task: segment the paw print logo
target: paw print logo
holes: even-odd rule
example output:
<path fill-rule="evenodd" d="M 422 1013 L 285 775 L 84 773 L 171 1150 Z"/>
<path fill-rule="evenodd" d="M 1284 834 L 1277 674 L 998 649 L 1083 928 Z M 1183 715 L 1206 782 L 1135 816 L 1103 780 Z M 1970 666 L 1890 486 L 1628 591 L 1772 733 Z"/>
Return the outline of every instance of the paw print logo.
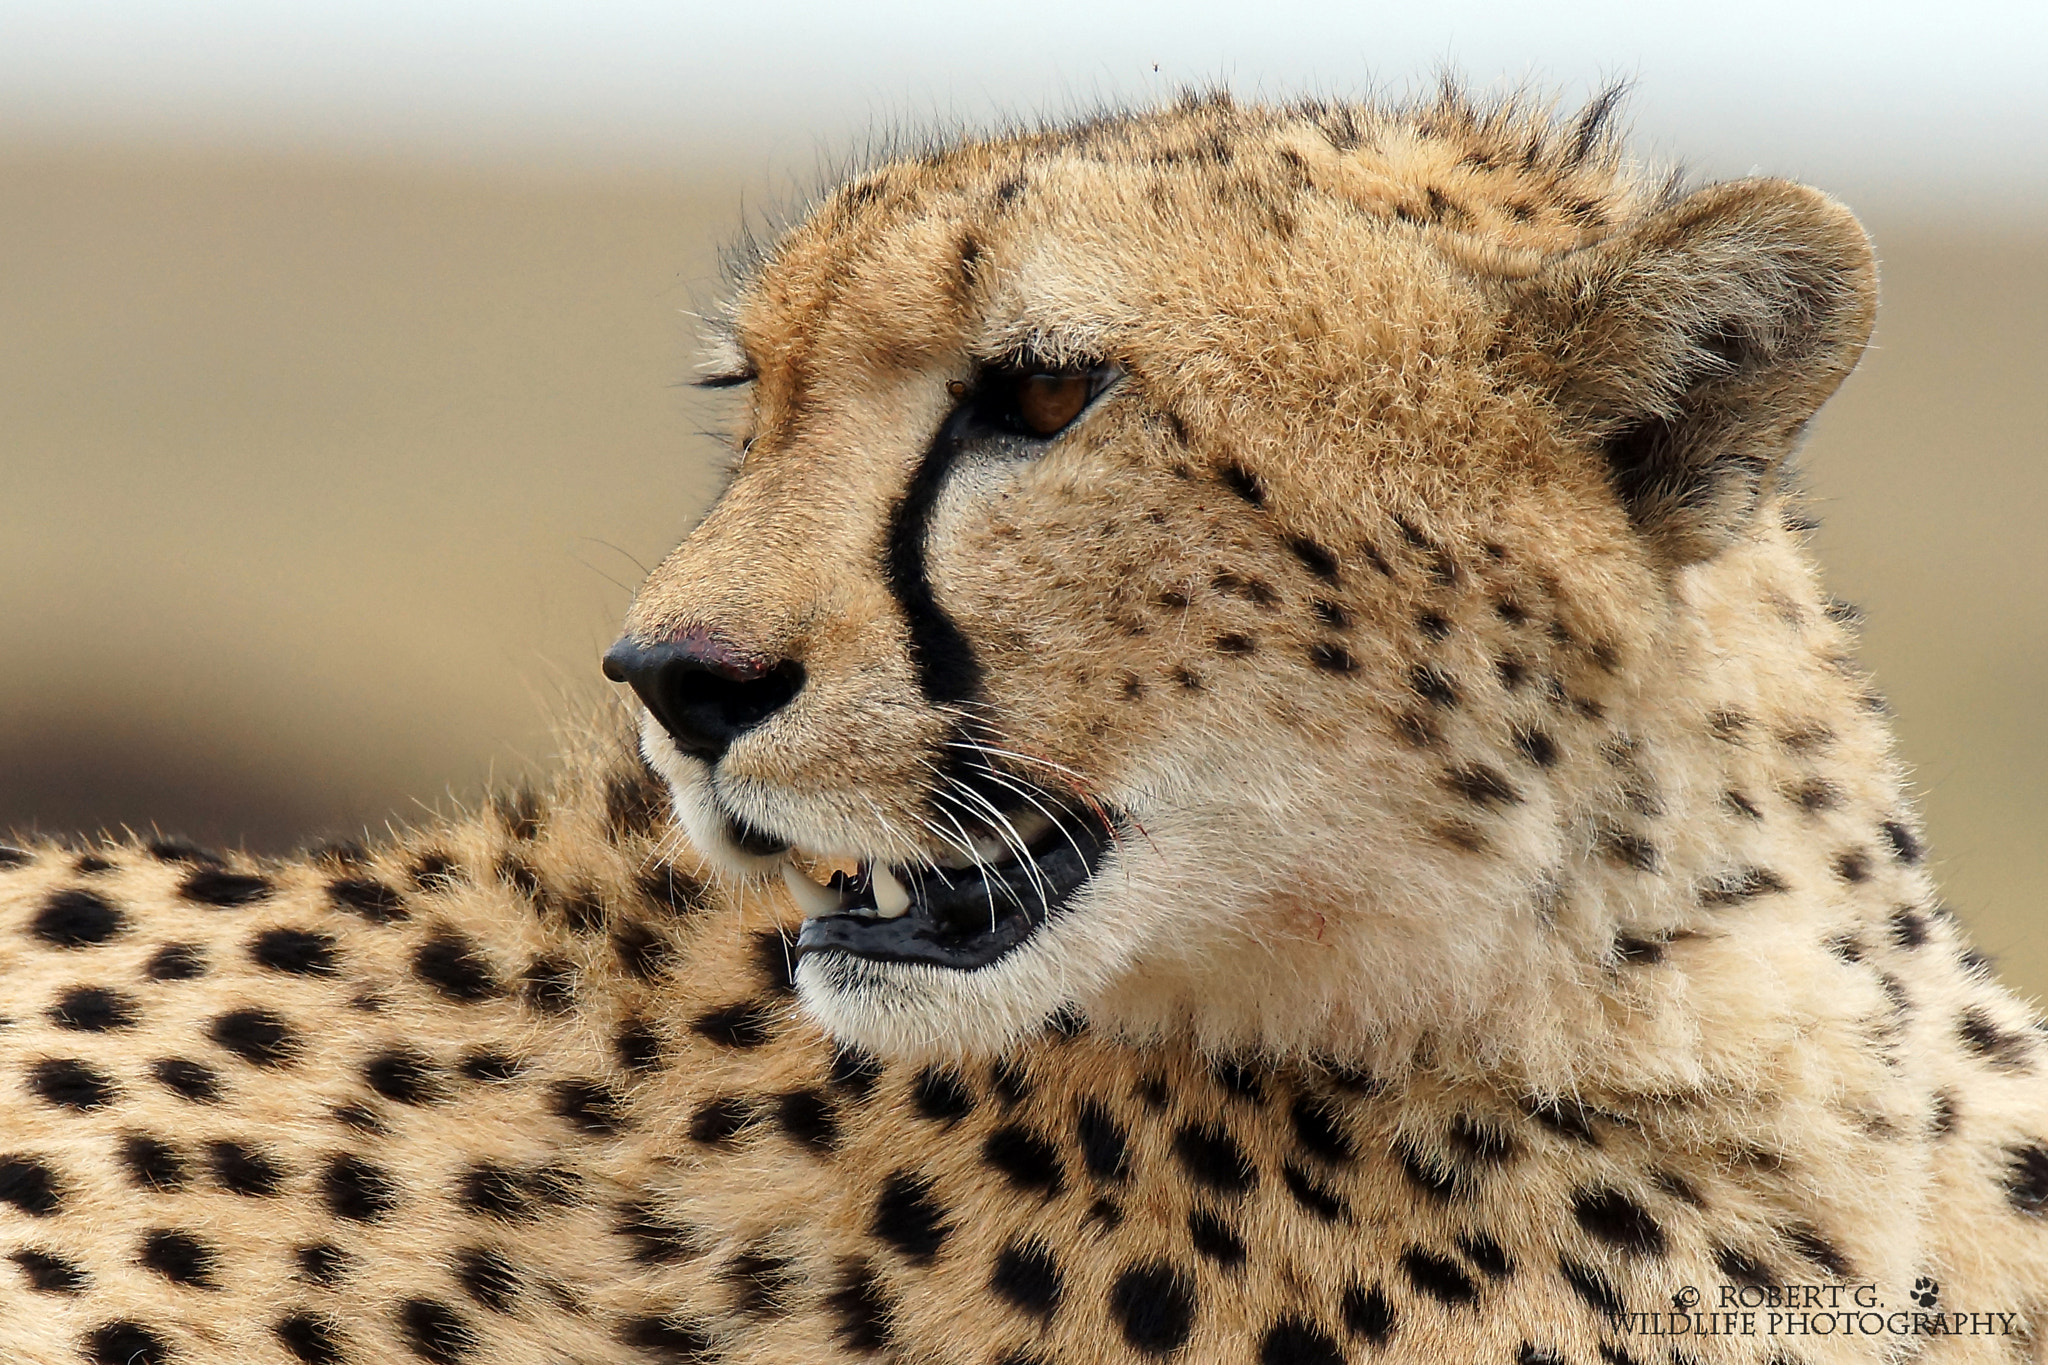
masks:
<path fill-rule="evenodd" d="M 1937 1304 L 1939 1296 L 1939 1285 L 1934 1279 L 1924 1276 L 1916 1279 L 1909 1296 L 1913 1302 L 1923 1309 L 1931 1309 Z"/>

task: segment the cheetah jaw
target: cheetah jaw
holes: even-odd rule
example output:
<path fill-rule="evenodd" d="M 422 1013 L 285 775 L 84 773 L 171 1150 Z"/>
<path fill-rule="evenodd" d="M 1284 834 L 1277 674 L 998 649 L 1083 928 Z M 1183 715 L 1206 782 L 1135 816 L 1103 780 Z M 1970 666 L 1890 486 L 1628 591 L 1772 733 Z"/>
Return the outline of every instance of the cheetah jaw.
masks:
<path fill-rule="evenodd" d="M 990 834 L 968 835 L 960 848 L 919 868 L 894 868 L 876 859 L 862 859 L 854 873 L 835 872 L 823 886 L 799 865 L 812 860 L 793 848 L 780 861 L 780 874 L 806 917 L 795 945 L 798 960 L 813 953 L 840 953 L 877 962 L 912 963 L 966 970 L 988 965 L 1027 939 L 1091 880 L 1116 835 L 1112 821 L 1093 812 L 1072 811 L 1073 818 L 1059 822 L 1036 812 L 1012 817 L 1002 839 Z"/>

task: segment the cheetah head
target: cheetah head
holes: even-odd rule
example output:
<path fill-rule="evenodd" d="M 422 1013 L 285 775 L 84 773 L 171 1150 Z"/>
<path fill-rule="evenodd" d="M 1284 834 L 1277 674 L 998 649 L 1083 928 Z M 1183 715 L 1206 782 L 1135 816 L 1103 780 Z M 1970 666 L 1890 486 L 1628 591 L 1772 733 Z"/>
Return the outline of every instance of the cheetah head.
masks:
<path fill-rule="evenodd" d="M 991 1052 L 1071 1011 L 1142 1036 L 1189 1031 L 1207 1045 L 1316 1053 L 1476 1011 L 1537 963 L 1600 953 L 1613 935 L 1535 932 L 1567 871 L 1603 839 L 1626 839 L 1627 766 L 1597 751 L 1662 667 L 1687 577 L 1743 540 L 1797 431 L 1852 365 L 1871 324 L 1870 252 L 1853 218 L 1814 190 L 1758 179 L 1681 195 L 1635 176 L 1592 111 L 1574 124 L 1449 98 L 1420 110 L 1238 108 L 1224 99 L 955 148 L 845 184 L 766 254 L 739 287 L 708 383 L 743 390 L 737 471 L 701 525 L 646 581 L 605 667 L 644 703 L 643 744 L 694 843 L 732 875 L 784 880 L 807 916 L 795 946 L 804 1005 L 837 1037 L 890 1055 Z"/>

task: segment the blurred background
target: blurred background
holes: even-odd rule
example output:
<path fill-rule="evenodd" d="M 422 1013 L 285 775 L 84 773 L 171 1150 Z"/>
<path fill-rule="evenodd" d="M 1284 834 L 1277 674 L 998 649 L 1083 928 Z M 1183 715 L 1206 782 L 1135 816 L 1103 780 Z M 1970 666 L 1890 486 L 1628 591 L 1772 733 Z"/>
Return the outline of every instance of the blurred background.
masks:
<path fill-rule="evenodd" d="M 1576 103 L 1610 79 L 1629 79 L 1640 150 L 1710 177 L 1765 171 L 1821 184 L 1863 214 L 1884 259 L 1878 345 L 1820 422 L 1807 454 L 1832 590 L 1866 609 L 1864 657 L 1893 701 L 1948 895 L 2016 985 L 2048 998 L 2048 536 L 2048 80 L 2048 5 L 1723 2 L 1705 23 L 1642 3 L 1222 4 L 843 5 L 201 0 L 0 0 L 0 829 L 158 828 L 266 852 L 407 817 L 550 758 L 552 717 L 602 689 L 594 666 L 642 572 L 686 532 L 715 488 L 717 402 L 691 391 L 693 312 L 716 297 L 716 248 L 742 224 L 796 211 L 831 169 L 889 128 L 951 128 L 1165 98 L 1184 85 L 1226 83 L 1242 97 L 1413 92 L 1448 65 L 1481 89 L 1532 83 Z"/>

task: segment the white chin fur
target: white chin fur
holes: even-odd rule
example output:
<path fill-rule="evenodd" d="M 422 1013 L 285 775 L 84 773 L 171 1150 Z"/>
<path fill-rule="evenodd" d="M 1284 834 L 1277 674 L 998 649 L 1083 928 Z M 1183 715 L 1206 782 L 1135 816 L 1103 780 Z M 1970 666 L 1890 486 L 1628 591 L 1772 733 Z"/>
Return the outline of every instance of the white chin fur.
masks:
<path fill-rule="evenodd" d="M 719 813 L 712 796 L 710 767 L 704 761 L 681 753 L 656 721 L 642 708 L 640 729 L 641 751 L 652 768 L 668 782 L 679 821 L 690 842 L 717 869 L 743 878 L 774 874 L 783 855 L 764 857 L 749 854 L 731 842 L 724 817 Z"/>

